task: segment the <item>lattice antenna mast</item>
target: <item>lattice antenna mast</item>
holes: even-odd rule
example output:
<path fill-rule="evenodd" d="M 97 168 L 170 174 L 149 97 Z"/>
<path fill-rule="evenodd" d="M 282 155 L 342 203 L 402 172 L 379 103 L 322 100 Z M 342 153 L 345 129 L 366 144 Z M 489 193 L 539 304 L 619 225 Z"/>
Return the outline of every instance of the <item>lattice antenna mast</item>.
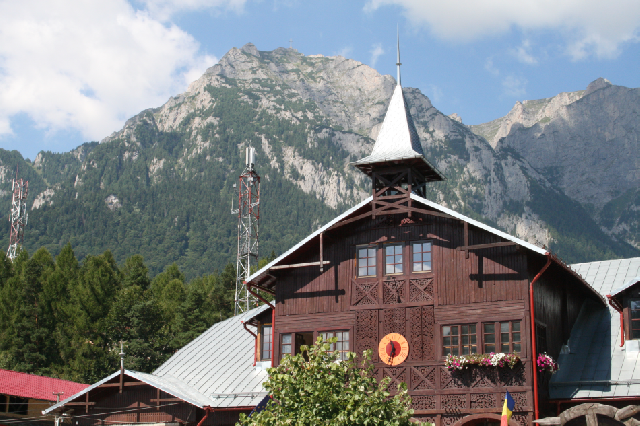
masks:
<path fill-rule="evenodd" d="M 24 237 L 24 229 L 27 224 L 28 218 L 27 206 L 26 202 L 28 193 L 28 182 L 18 178 L 18 168 L 16 168 L 16 177 L 12 183 L 12 192 L 13 192 L 11 209 L 9 219 L 11 223 L 10 230 L 10 243 L 7 252 L 7 257 L 12 261 L 17 257 L 22 245 Z"/>
<path fill-rule="evenodd" d="M 232 214 L 238 214 L 238 231 L 237 264 L 236 269 L 237 273 L 235 297 L 235 315 L 245 312 L 256 306 L 257 300 L 254 296 L 250 294 L 246 286 L 246 282 L 251 274 L 251 268 L 258 265 L 260 202 L 260 177 L 255 170 L 255 148 L 250 147 L 246 149 L 245 160 L 245 169 L 239 178 L 238 197 L 238 209 L 234 210 L 232 205 Z"/>

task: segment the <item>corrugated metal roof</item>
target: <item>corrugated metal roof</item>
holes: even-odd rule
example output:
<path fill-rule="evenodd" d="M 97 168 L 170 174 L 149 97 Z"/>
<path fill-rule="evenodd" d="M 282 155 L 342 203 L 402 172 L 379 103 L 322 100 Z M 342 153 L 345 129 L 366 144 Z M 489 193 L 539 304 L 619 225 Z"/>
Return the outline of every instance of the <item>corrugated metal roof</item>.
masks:
<path fill-rule="evenodd" d="M 0 369 L 0 394 L 50 401 L 57 400 L 53 392 L 62 392 L 66 395 L 72 395 L 89 386 L 89 385 L 56 378 L 47 377 L 15 371 Z"/>
<path fill-rule="evenodd" d="M 209 399 L 209 405 L 213 407 L 255 406 L 266 394 L 261 384 L 267 377 L 266 371 L 253 367 L 254 358 L 255 340 L 253 336 L 245 331 L 240 320 L 245 320 L 265 311 L 269 307 L 261 306 L 246 313 L 216 324 L 180 350 L 153 373 L 154 376 L 176 378 Z"/>
<path fill-rule="evenodd" d="M 198 407 L 236 407 L 255 406 L 267 393 L 262 387 L 262 383 L 267 377 L 266 371 L 254 367 L 255 338 L 243 328 L 242 321 L 246 321 L 267 310 L 269 305 L 263 305 L 245 313 L 215 324 L 202 334 L 177 352 L 166 362 L 151 374 L 125 370 L 125 375 L 148 384 Z M 118 371 L 46 410 L 46 414 L 118 376 Z"/>
<path fill-rule="evenodd" d="M 559 360 L 560 370 L 552 377 L 550 385 L 550 395 L 552 399 L 587 398 L 595 398 L 640 395 L 640 352 L 638 348 L 638 341 L 627 341 L 624 347 L 620 348 L 620 317 L 618 312 L 610 306 L 604 307 L 587 301 L 583 306 L 571 333 L 569 341 L 570 353 L 560 355 Z M 597 291 L 604 296 L 640 275 L 640 257 L 627 259 L 574 264 L 570 266 L 578 273 Z"/>

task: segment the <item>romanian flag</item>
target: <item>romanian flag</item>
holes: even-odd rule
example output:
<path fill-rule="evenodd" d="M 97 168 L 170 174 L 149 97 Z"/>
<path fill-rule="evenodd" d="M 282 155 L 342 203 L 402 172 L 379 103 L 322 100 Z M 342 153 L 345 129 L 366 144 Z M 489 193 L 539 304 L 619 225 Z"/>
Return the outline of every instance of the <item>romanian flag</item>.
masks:
<path fill-rule="evenodd" d="M 506 394 L 501 418 L 501 426 L 507 426 L 512 414 L 515 406 L 515 402 L 507 390 Z"/>

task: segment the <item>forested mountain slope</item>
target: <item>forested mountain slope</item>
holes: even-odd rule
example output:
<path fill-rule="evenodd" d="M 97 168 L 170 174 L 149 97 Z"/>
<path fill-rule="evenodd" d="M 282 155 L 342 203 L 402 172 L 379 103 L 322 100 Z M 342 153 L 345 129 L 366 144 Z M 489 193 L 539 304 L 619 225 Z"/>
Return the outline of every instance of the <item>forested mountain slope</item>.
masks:
<path fill-rule="evenodd" d="M 261 254 L 284 251 L 320 225 L 369 194 L 369 182 L 349 164 L 370 152 L 396 81 L 359 62 L 341 57 L 306 56 L 293 49 L 280 48 L 266 53 L 251 44 L 230 51 L 187 90 L 156 109 L 144 111 L 129 120 L 122 129 L 97 144 L 86 144 L 67 154 L 42 153 L 28 165 L 14 152 L 0 151 L 0 182 L 5 192 L 0 193 L 1 246 L 8 245 L 9 180 L 19 162 L 22 176 L 31 180 L 30 219 L 24 244 L 30 251 L 42 246 L 55 254 L 70 240 L 78 258 L 110 249 L 118 263 L 134 253 L 141 254 L 153 275 L 166 265 L 176 262 L 189 278 L 213 271 L 234 258 L 236 247 L 236 220 L 230 213 L 233 188 L 242 167 L 246 145 L 257 147 L 257 169 L 262 177 Z M 431 186 L 428 195 L 431 199 L 539 245 L 546 245 L 571 262 L 639 255 L 635 248 L 604 233 L 581 204 L 567 196 L 547 170 L 536 166 L 520 152 L 507 146 L 496 149 L 466 126 L 440 113 L 418 89 L 404 88 L 427 158 L 441 170 L 448 180 Z"/>

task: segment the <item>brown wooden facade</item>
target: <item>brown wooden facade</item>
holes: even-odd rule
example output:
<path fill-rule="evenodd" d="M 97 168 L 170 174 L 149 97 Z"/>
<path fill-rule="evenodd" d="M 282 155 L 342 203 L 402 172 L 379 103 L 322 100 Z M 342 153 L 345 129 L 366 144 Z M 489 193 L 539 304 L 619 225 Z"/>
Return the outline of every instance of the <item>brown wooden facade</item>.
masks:
<path fill-rule="evenodd" d="M 143 423 L 170 426 L 197 426 L 205 416 L 206 410 L 176 397 L 142 381 L 129 377 L 125 373 L 121 384 L 119 375 L 66 403 L 61 409 L 57 410 L 55 414 L 62 416 L 64 425 L 68 418 L 74 426 L 118 425 L 130 425 Z M 249 413 L 253 407 L 239 407 L 231 409 L 220 408 L 212 410 L 200 426 L 233 426 L 238 420 L 240 413 Z"/>
<path fill-rule="evenodd" d="M 517 403 L 512 420 L 521 425 L 531 424 L 533 417 L 533 373 L 529 300 L 529 283 L 548 261 L 545 256 L 505 240 L 489 231 L 423 206 L 415 202 L 411 218 L 407 212 L 364 218 L 325 231 L 279 262 L 293 266 L 303 263 L 316 263 L 312 266 L 272 269 L 255 283 L 276 290 L 275 347 L 276 365 L 283 355 L 281 345 L 283 334 L 298 333 L 317 338 L 319 333 L 327 331 L 349 331 L 349 349 L 358 353 L 371 348 L 378 378 L 390 377 L 394 388 L 397 383 L 405 382 L 412 397 L 415 417 L 445 426 L 481 419 L 497 421 L 507 389 Z M 556 258 L 537 282 L 535 289 L 536 317 L 539 353 L 546 351 L 556 359 L 567 338 L 583 301 L 597 296 Z M 447 326 L 475 324 L 477 352 L 482 353 L 484 323 L 520 322 L 521 362 L 515 368 L 477 367 L 451 372 L 444 365 L 442 329 Z M 405 335 L 410 347 L 408 358 L 398 366 L 391 367 L 378 358 L 378 342 L 391 332 Z M 423 272 L 412 272 L 413 242 L 431 242 L 431 269 Z M 385 274 L 384 249 L 389 244 L 402 245 L 403 273 Z M 376 274 L 359 277 L 356 250 L 362 246 L 375 248 Z M 367 204 L 342 222 L 361 216 L 372 208 Z M 540 395 L 544 401 L 546 378 L 540 374 Z"/>

